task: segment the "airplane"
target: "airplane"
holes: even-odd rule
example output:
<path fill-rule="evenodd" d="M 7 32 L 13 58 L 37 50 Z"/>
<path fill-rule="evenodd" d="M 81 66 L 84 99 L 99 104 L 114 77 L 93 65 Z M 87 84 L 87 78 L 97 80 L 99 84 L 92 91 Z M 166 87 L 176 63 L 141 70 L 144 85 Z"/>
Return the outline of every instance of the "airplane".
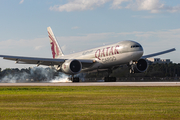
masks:
<path fill-rule="evenodd" d="M 57 70 L 69 75 L 72 76 L 72 82 L 79 82 L 79 78 L 74 76 L 80 73 L 87 72 L 95 70 L 97 71 L 106 70 L 108 71 L 108 75 L 104 79 L 105 82 L 115 82 L 117 78 L 113 77 L 110 77 L 110 75 L 114 69 L 116 69 L 122 65 L 126 64 L 128 65 L 130 69 L 130 73 L 141 73 L 146 71 L 148 67 L 148 64 L 146 60 L 147 58 L 156 56 L 171 52 L 177 50 L 174 48 L 160 52 L 155 53 L 143 56 L 144 50 L 143 52 L 143 47 L 137 42 L 129 40 L 121 41 L 117 43 L 100 47 L 92 49 L 87 50 L 73 54 L 65 55 L 64 54 L 57 41 L 51 28 L 52 27 L 47 27 L 48 34 L 50 42 L 51 47 L 52 55 L 53 58 L 42 58 L 30 57 L 18 56 L 0 55 L 3 59 L 15 61 L 15 63 L 22 64 L 36 64 L 37 66 L 41 65 L 50 66 L 54 66 Z"/>

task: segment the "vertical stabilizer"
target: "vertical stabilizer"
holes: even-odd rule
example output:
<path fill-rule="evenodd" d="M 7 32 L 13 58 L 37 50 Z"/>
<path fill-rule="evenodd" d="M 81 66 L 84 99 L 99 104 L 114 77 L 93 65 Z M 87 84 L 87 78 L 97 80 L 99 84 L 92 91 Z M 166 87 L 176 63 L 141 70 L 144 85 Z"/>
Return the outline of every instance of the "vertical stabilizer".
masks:
<path fill-rule="evenodd" d="M 63 53 L 59 45 L 58 44 L 58 43 L 55 37 L 51 28 L 52 27 L 48 27 L 47 29 L 50 41 L 51 49 L 53 58 L 55 59 L 61 57 L 59 56 L 63 56 Z"/>

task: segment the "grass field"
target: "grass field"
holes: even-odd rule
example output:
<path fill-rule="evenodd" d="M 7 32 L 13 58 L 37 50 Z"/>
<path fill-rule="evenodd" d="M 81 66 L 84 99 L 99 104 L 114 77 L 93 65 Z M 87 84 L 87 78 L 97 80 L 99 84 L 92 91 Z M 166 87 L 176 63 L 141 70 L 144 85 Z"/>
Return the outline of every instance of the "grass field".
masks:
<path fill-rule="evenodd" d="M 0 87 L 0 120 L 15 119 L 19 120 L 44 119 L 72 119 L 76 120 L 83 119 L 96 119 L 105 120 L 114 119 L 152 119 L 180 119 L 180 87 Z"/>

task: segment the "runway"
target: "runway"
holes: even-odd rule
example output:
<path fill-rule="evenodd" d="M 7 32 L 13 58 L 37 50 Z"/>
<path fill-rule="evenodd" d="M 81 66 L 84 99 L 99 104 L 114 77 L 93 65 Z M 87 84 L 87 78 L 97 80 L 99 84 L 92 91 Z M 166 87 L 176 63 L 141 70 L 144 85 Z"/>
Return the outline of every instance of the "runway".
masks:
<path fill-rule="evenodd" d="M 0 83 L 0 86 L 180 86 L 180 82 L 86 82 L 74 83 L 70 82 L 64 83 L 57 82 L 55 83 Z"/>

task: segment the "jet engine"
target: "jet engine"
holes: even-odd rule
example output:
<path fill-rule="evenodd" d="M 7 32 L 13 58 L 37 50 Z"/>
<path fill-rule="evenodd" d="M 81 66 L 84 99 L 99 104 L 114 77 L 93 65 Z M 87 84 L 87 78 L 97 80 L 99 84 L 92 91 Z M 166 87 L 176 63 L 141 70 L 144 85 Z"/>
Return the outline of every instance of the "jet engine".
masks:
<path fill-rule="evenodd" d="M 139 59 L 138 61 L 131 65 L 130 73 L 141 73 L 146 71 L 148 67 L 148 64 L 146 60 L 144 59 Z"/>
<path fill-rule="evenodd" d="M 64 73 L 71 75 L 77 74 L 81 71 L 82 67 L 82 65 L 80 61 L 74 59 L 71 59 L 67 60 L 62 64 L 61 69 Z"/>

